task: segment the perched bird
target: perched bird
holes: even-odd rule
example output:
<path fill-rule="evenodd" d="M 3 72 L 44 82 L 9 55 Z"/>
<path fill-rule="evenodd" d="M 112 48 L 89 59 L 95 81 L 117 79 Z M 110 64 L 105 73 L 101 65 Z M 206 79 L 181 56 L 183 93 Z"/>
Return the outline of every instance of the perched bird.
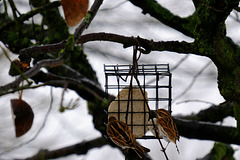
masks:
<path fill-rule="evenodd" d="M 115 117 L 111 116 L 108 121 L 107 130 L 107 134 L 114 143 L 123 149 L 133 149 L 141 159 L 142 159 L 145 152 L 149 152 L 150 150 L 147 148 L 142 146 L 137 142 L 133 136 L 131 131 L 127 125 L 123 122 L 117 120 Z"/>
<path fill-rule="evenodd" d="M 155 126 L 156 126 L 156 130 L 154 130 L 152 128 L 151 132 L 155 135 L 155 131 L 157 132 L 159 138 L 162 138 L 168 142 L 167 146 L 163 149 L 165 150 L 170 142 L 172 142 L 176 144 L 176 147 L 179 154 L 179 150 L 176 143 L 176 140 L 179 140 L 179 134 L 176 126 L 175 123 L 174 123 L 171 115 L 167 110 L 163 109 L 158 109 L 156 112 L 156 118 L 153 118 Z"/>

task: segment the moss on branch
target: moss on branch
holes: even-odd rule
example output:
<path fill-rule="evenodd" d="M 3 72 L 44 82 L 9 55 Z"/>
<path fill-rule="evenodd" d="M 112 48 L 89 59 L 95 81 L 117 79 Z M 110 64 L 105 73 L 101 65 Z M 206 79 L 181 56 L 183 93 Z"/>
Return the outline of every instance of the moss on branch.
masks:
<path fill-rule="evenodd" d="M 186 115 L 184 116 L 180 115 L 176 116 L 182 119 L 198 121 L 207 122 L 215 123 L 218 122 L 222 122 L 226 117 L 231 116 L 233 117 L 234 116 L 233 109 L 233 104 L 231 103 L 225 103 L 217 106 L 213 105 L 206 109 L 204 109 L 200 111 L 196 114 Z"/>

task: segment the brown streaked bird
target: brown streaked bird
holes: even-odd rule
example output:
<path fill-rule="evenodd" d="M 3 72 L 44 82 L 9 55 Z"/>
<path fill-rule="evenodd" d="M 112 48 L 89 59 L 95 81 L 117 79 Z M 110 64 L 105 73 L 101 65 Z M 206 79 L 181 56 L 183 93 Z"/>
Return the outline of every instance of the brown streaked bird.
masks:
<path fill-rule="evenodd" d="M 167 110 L 163 109 L 158 109 L 156 112 L 156 114 L 157 118 L 154 118 L 154 122 L 156 126 L 157 130 L 156 130 L 158 134 L 159 138 L 162 138 L 168 142 L 167 146 L 164 149 L 165 151 L 168 146 L 170 142 L 176 143 L 175 144 L 178 152 L 179 154 L 179 150 L 177 146 L 176 141 L 177 139 L 179 142 L 179 134 L 175 123 L 174 123 L 171 115 Z M 152 133 L 153 131 L 155 136 L 155 132 L 153 129 L 152 131 Z"/>
<path fill-rule="evenodd" d="M 145 152 L 149 152 L 150 150 L 147 148 L 142 146 L 137 142 L 133 136 L 131 131 L 127 125 L 123 122 L 117 120 L 115 117 L 111 116 L 108 121 L 107 130 L 107 134 L 114 143 L 123 149 L 133 149 L 141 159 L 142 159 Z"/>

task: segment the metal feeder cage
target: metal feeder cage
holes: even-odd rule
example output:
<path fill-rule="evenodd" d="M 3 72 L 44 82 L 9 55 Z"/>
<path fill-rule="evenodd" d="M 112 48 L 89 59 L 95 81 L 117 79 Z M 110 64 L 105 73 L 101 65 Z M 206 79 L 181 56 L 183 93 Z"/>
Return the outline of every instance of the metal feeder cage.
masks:
<path fill-rule="evenodd" d="M 142 64 L 136 66 L 134 72 L 134 77 L 132 74 L 132 70 L 133 66 L 131 65 L 104 65 L 105 77 L 105 88 L 106 98 L 108 94 L 116 96 L 115 100 L 113 100 L 109 106 L 108 111 L 108 117 L 113 116 L 127 124 L 133 133 L 135 138 L 144 139 L 157 139 L 152 133 L 147 130 L 153 128 L 153 124 L 149 122 L 149 112 L 155 111 L 160 108 L 167 109 L 171 114 L 171 75 L 168 64 Z M 129 85 L 132 84 L 132 87 Z"/>

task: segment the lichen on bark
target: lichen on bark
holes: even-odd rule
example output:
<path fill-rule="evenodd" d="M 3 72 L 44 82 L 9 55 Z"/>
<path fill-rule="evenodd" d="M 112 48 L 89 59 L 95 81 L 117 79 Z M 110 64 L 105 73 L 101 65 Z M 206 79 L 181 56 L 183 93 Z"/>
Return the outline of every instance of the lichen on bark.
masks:
<path fill-rule="evenodd" d="M 226 19 L 229 15 L 233 8 L 238 6 L 239 1 L 235 0 L 234 1 L 228 0 L 220 0 L 222 1 L 214 0 L 202 1 L 194 0 L 194 4 L 196 8 L 196 12 L 195 14 L 197 21 L 194 32 L 195 43 L 195 48 L 196 54 L 209 57 L 213 61 L 216 66 L 218 70 L 218 84 L 219 90 L 222 96 L 228 101 L 234 101 L 234 115 L 237 121 L 238 130 L 240 133 L 240 104 L 239 98 L 240 93 L 239 90 L 240 86 L 239 79 L 240 76 L 239 71 L 240 64 L 239 61 L 240 49 L 231 39 L 226 36 L 226 27 L 225 23 Z"/>

